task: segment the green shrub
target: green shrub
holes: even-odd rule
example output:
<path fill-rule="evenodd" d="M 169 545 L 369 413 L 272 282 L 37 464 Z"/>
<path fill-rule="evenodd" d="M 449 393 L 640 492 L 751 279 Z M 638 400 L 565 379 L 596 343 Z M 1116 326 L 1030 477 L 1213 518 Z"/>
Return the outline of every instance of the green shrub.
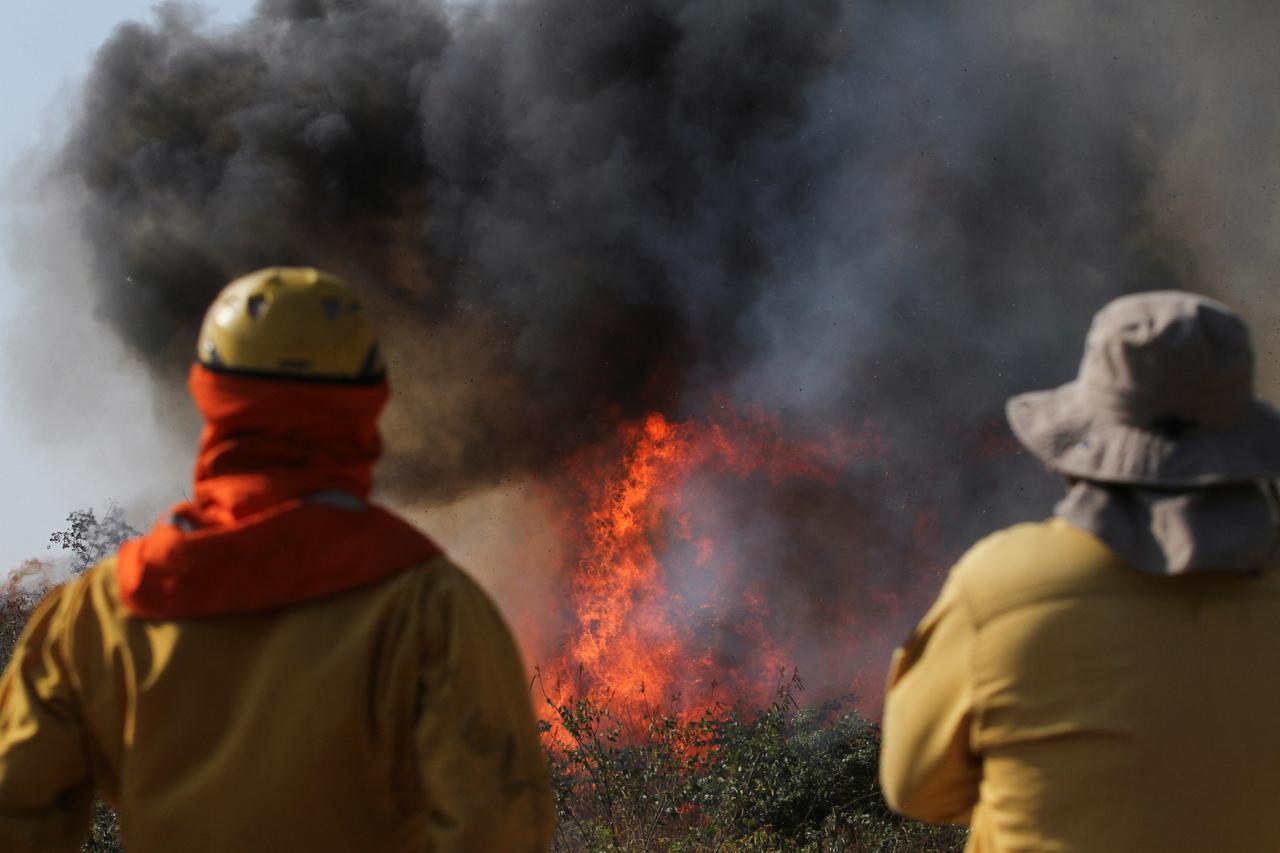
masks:
<path fill-rule="evenodd" d="M 772 706 L 746 718 L 729 706 L 708 707 L 692 718 L 650 706 L 619 715 L 608 697 L 601 701 L 579 696 L 563 702 L 546 699 L 555 721 L 542 725 L 553 773 L 559 821 L 555 850 L 579 853 L 637 853 L 641 851 L 765 853 L 769 851 L 913 851 L 950 851 L 962 849 L 966 835 L 962 829 L 933 827 L 900 818 L 886 808 L 878 784 L 879 727 L 845 707 L 848 702 L 832 702 L 815 708 L 798 706 L 793 694 L 799 683 L 795 679 L 783 683 Z"/>

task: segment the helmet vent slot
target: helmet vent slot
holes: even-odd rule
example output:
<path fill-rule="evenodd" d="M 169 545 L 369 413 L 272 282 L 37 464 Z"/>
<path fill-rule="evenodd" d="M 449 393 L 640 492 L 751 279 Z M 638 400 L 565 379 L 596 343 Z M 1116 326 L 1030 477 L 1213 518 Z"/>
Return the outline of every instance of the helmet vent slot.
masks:
<path fill-rule="evenodd" d="M 266 297 L 256 294 L 249 297 L 247 301 L 247 311 L 250 317 L 256 320 L 261 319 L 266 312 L 268 306 Z"/>
<path fill-rule="evenodd" d="M 330 299 L 325 299 L 322 303 L 325 316 L 328 321 L 335 321 L 338 317 L 341 310 L 341 304 L 338 300 Z"/>
<path fill-rule="evenodd" d="M 378 345 L 374 344 L 368 352 L 360 370 L 360 376 L 368 378 L 372 378 L 380 376 L 382 372 L 380 351 Z"/>

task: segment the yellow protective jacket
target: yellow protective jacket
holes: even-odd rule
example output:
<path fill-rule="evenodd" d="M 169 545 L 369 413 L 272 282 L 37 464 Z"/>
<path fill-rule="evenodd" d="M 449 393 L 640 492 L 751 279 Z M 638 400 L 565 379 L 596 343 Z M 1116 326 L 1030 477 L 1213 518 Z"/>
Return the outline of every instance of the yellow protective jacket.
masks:
<path fill-rule="evenodd" d="M 133 617 L 118 598 L 113 558 L 51 593 L 33 614 L 0 685 L 0 852 L 77 851 L 82 844 L 95 785 L 118 810 L 128 853 L 389 851 L 546 851 L 554 821 L 547 769 L 532 715 L 526 675 L 510 634 L 488 597 L 462 572 L 441 557 L 372 585 L 271 613 L 180 621 L 146 621 Z"/>
<path fill-rule="evenodd" d="M 1152 576 L 1125 566 L 1095 538 L 1059 520 L 1014 527 L 980 542 L 954 568 L 937 602 L 893 660 L 883 724 L 882 784 L 891 807 L 910 816 L 934 822 L 971 822 L 969 851 L 1073 851 L 1142 853 L 1280 851 L 1280 571 Z"/>

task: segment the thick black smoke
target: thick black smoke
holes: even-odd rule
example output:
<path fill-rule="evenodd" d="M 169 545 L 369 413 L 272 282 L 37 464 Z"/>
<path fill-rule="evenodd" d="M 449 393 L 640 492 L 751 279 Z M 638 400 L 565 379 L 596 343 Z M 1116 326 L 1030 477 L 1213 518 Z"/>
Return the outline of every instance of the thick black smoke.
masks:
<path fill-rule="evenodd" d="M 253 18 L 231 31 L 212 31 L 180 6 L 164 6 L 156 23 L 124 25 L 99 52 L 80 117 L 59 159 L 59 175 L 87 190 L 80 218 L 91 245 L 101 314 L 163 379 L 180 376 L 204 305 L 230 277 L 269 263 L 322 264 L 367 287 L 382 311 L 401 400 L 393 418 L 396 489 L 443 500 L 510 476 L 540 472 L 625 419 L 656 407 L 676 417 L 701 413 L 725 399 L 763 407 L 807 435 L 873 426 L 885 437 L 885 454 L 858 462 L 832 490 L 833 504 L 880 515 L 891 540 L 909 544 L 923 514 L 940 511 L 945 556 L 986 528 L 1048 511 L 1055 484 L 1008 449 L 1000 418 L 1006 395 L 1070 378 L 1089 316 L 1113 295 L 1163 286 L 1220 291 L 1256 310 L 1267 286 L 1250 278 L 1273 255 L 1256 247 L 1275 217 L 1269 195 L 1225 204 L 1218 188 L 1246 189 L 1275 173 L 1275 96 L 1273 52 L 1260 33 L 1274 32 L 1278 13 L 1260 2 L 1232 9 L 1184 0 L 1155 14 L 1100 1 L 1060 7 L 1001 0 L 636 0 L 621 4 L 577 0 L 262 0 Z M 826 510 L 791 511 L 777 494 L 729 516 L 773 518 L 769 548 L 784 551 Z M 832 565 L 859 558 L 859 538 L 817 548 L 801 588 L 820 594 Z M 1240 81 L 1251 81 L 1246 106 L 1228 100 Z M 1232 212 L 1206 226 L 1206 211 Z"/>
<path fill-rule="evenodd" d="M 395 373 L 401 382 L 450 374 L 413 412 L 412 421 L 441 436 L 396 469 L 405 481 L 442 495 L 555 457 L 618 417 L 676 404 L 693 377 L 731 377 L 752 352 L 740 327 L 775 266 L 760 241 L 774 217 L 803 215 L 814 166 L 788 163 L 759 147 L 784 142 L 806 121 L 805 88 L 821 77 L 843 46 L 823 29 L 840 25 L 846 10 L 826 0 L 798 12 L 781 3 L 732 6 L 660 3 L 595 8 L 572 2 L 518 3 L 448 14 L 436 4 L 416 2 L 265 2 L 252 21 L 233 34 L 207 35 L 180 9 L 169 8 L 157 27 L 126 26 L 103 48 L 89 87 L 86 112 L 65 153 L 65 163 L 90 189 L 85 215 L 107 319 L 162 372 L 174 371 L 210 296 L 231 276 L 268 263 L 324 263 L 383 293 L 384 309 L 404 321 L 416 351 Z"/>
<path fill-rule="evenodd" d="M 1186 283 L 1131 244 L 1153 166 L 1141 122 L 1123 93 L 1073 92 L 1054 79 L 1053 65 L 996 43 L 977 21 L 938 4 L 681 0 L 606 5 L 554 0 L 453 7 L 419 0 L 268 1 L 235 32 L 209 32 L 179 7 L 164 8 L 158 24 L 123 26 L 101 51 L 63 164 L 90 192 L 83 219 L 94 251 L 102 314 L 162 373 L 176 375 L 208 298 L 231 276 L 268 263 L 320 263 L 371 286 L 419 344 L 396 368 L 399 381 L 454 375 L 422 395 L 410 419 L 449 440 L 428 442 L 399 469 L 405 481 L 444 496 L 521 468 L 545 464 L 620 415 L 699 402 L 687 392 L 736 382 L 740 393 L 826 420 L 873 415 L 909 432 L 909 444 L 961 430 L 1045 357 L 1074 346 L 1082 321 L 1107 295 L 1140 287 Z"/>

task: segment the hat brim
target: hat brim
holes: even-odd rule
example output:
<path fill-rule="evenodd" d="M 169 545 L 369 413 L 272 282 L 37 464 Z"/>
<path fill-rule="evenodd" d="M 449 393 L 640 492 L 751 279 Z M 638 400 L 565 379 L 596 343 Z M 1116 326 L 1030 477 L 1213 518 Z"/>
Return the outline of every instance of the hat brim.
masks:
<path fill-rule="evenodd" d="M 1230 427 L 1216 428 L 1192 427 L 1175 439 L 1119 421 L 1086 404 L 1078 380 L 1052 390 L 1026 393 L 1009 398 L 1005 411 L 1016 438 L 1053 471 L 1091 481 L 1162 487 L 1192 487 L 1280 478 L 1280 411 L 1255 397 L 1245 417 Z"/>

